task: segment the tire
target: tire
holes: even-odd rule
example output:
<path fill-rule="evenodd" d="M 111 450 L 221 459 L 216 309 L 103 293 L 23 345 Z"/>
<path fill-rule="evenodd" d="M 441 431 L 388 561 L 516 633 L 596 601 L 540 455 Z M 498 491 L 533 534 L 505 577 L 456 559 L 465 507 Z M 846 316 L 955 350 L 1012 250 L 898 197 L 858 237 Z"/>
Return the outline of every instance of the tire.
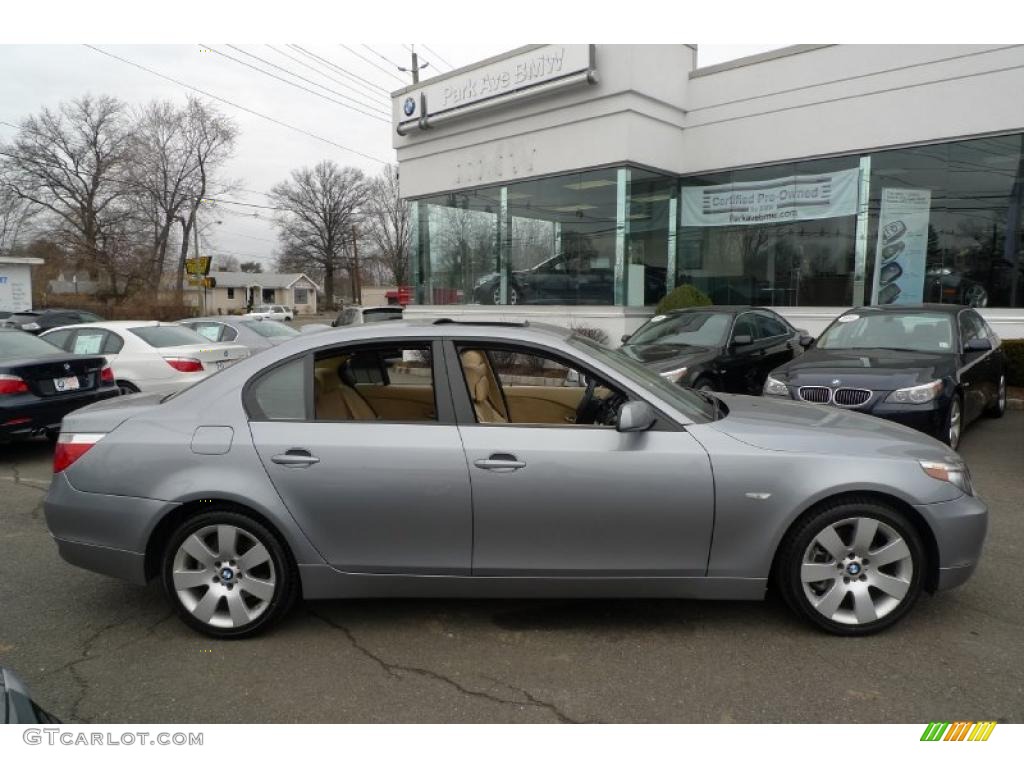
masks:
<path fill-rule="evenodd" d="M 986 415 L 992 418 L 1000 418 L 1005 414 L 1007 398 L 1006 383 L 1006 377 L 1004 372 L 1000 377 L 997 387 L 997 394 L 996 401 L 985 411 Z"/>
<path fill-rule="evenodd" d="M 861 636 L 875 633 L 894 625 L 912 608 L 921 591 L 927 564 L 921 537 L 906 516 L 896 509 L 867 497 L 848 497 L 822 506 L 797 523 L 781 543 L 775 573 L 776 585 L 785 601 L 794 612 L 819 628 L 838 636 Z M 868 539 L 866 544 L 857 540 L 858 535 Z"/>
<path fill-rule="evenodd" d="M 118 390 L 120 395 L 128 395 L 140 392 L 139 388 L 130 382 L 118 380 L 117 383 Z"/>
<path fill-rule="evenodd" d="M 950 405 L 943 423 L 942 433 L 936 437 L 954 450 L 957 450 L 963 431 L 964 422 L 963 417 L 963 403 L 961 393 L 956 393 L 951 401 Z"/>
<path fill-rule="evenodd" d="M 235 639 L 255 635 L 285 615 L 299 594 L 297 570 L 284 546 L 272 532 L 251 517 L 234 511 L 208 511 L 187 519 L 176 529 L 165 547 L 161 569 L 164 591 L 181 619 L 194 630 L 216 638 Z"/>
<path fill-rule="evenodd" d="M 692 389 L 710 392 L 715 391 L 715 384 L 711 378 L 705 375 L 701 375 L 696 379 L 692 385 Z"/>

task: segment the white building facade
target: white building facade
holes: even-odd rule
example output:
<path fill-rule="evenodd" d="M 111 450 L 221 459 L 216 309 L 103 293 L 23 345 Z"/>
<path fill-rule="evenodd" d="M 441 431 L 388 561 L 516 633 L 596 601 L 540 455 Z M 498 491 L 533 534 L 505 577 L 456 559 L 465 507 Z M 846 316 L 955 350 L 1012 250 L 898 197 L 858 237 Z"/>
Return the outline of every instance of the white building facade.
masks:
<path fill-rule="evenodd" d="M 566 45 L 530 45 L 393 93 L 393 124 L 402 191 L 414 208 L 413 269 L 417 304 L 411 315 L 514 317 L 602 327 L 614 336 L 636 329 L 666 292 L 688 283 L 717 303 L 771 306 L 798 325 L 816 334 L 844 308 L 861 304 L 938 302 L 976 305 L 1004 338 L 1024 337 L 1024 98 L 1024 45 L 800 45 L 707 68 L 696 68 L 696 47 L 685 45 Z"/>

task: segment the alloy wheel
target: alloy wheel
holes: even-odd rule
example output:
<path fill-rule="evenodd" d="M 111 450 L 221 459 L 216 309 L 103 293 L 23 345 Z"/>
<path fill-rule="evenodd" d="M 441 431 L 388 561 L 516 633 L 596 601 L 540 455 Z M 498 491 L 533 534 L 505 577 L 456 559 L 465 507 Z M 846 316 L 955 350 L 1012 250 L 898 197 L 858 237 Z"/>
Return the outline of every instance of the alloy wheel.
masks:
<path fill-rule="evenodd" d="M 171 576 L 175 593 L 182 606 L 197 620 L 209 626 L 224 629 L 236 629 L 256 621 L 268 608 L 277 590 L 278 578 L 270 551 L 252 534 L 237 525 L 218 524 L 201 527 L 183 540 L 175 552 Z"/>
<path fill-rule="evenodd" d="M 997 406 L 999 411 L 1001 412 L 1005 411 L 1007 400 L 1006 378 L 1004 374 L 1000 378 L 997 399 Z"/>
<path fill-rule="evenodd" d="M 954 398 L 950 406 L 950 410 L 948 420 L 948 445 L 955 450 L 958 446 L 962 428 L 962 413 L 959 398 Z"/>
<path fill-rule="evenodd" d="M 964 292 L 964 304 L 971 307 L 978 308 L 983 308 L 987 307 L 988 297 L 987 292 L 983 286 L 979 285 L 973 285 Z"/>
<path fill-rule="evenodd" d="M 891 525 L 872 517 L 849 517 L 826 525 L 812 538 L 803 555 L 800 567 L 800 580 L 807 602 L 824 618 L 840 624 L 859 626 L 878 621 L 894 611 L 903 601 L 911 587 L 915 565 L 911 550 L 904 538 Z"/>

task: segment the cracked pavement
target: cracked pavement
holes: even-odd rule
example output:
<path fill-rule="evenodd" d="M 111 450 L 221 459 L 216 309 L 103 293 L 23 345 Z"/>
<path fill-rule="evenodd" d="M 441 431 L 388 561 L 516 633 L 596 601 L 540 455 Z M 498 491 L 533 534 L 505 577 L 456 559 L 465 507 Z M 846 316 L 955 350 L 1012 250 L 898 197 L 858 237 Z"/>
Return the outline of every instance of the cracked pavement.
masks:
<path fill-rule="evenodd" d="M 849 640 L 833 638 L 806 627 L 776 601 L 723 603 L 658 600 L 604 601 L 367 600 L 304 602 L 268 634 L 247 641 L 214 641 L 189 631 L 172 613 L 157 586 L 138 587 L 76 569 L 60 560 L 45 528 L 41 503 L 50 478 L 50 446 L 43 441 L 0 446 L 0 663 L 15 668 L 44 707 L 67 722 L 926 722 L 937 719 L 1024 721 L 1024 667 L 1021 663 L 1024 596 L 1014 577 L 1024 549 L 1024 412 L 1011 412 L 1001 421 L 984 420 L 967 431 L 961 449 L 993 514 L 986 553 L 974 578 L 962 589 L 923 599 L 901 624 L 880 636 Z"/>

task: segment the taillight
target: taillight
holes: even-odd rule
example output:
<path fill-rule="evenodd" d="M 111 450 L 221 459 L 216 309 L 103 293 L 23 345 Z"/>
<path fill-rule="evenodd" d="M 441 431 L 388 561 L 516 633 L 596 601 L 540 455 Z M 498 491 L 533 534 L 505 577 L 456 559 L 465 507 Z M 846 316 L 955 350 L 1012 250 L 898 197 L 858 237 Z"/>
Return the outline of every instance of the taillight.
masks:
<path fill-rule="evenodd" d="M 100 376 L 101 382 L 108 383 L 113 383 L 115 379 L 114 374 L 112 368 L 108 367 L 104 367 L 101 371 Z"/>
<path fill-rule="evenodd" d="M 20 377 L 8 374 L 0 374 L 0 395 L 7 395 L 25 393 L 29 391 L 27 383 Z"/>
<path fill-rule="evenodd" d="M 200 372 L 204 370 L 202 362 L 193 358 L 169 357 L 164 359 L 172 368 L 185 373 Z"/>
<path fill-rule="evenodd" d="M 83 455 L 105 435 L 101 433 L 61 433 L 56 444 L 53 462 L 53 472 L 58 473 L 68 468 Z"/>

